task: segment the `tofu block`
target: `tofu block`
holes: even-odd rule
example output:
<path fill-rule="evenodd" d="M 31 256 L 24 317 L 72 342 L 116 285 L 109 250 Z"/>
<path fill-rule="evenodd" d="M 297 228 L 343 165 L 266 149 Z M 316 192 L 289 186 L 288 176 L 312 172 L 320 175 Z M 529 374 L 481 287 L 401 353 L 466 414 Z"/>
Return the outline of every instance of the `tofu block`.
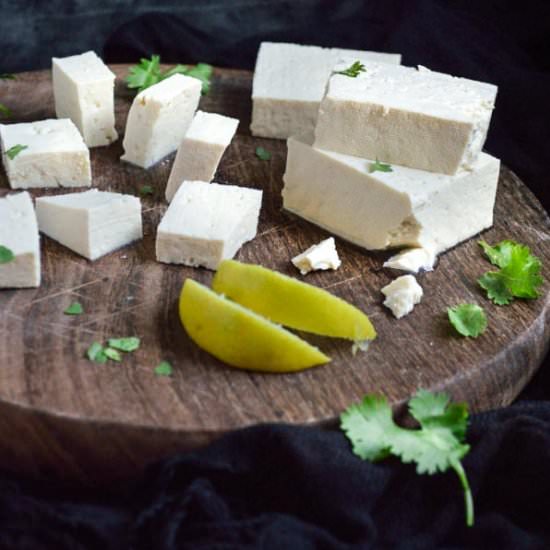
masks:
<path fill-rule="evenodd" d="M 10 185 L 13 189 L 24 188 L 68 187 L 89 187 L 91 183 L 91 171 L 89 151 L 74 123 L 68 119 L 51 119 L 35 122 L 0 125 L 0 142 L 3 161 Z M 8 153 L 18 146 L 26 147 L 11 159 Z"/>
<path fill-rule="evenodd" d="M 169 178 L 166 189 L 166 200 L 170 202 L 183 181 L 199 181 L 210 182 L 213 178 L 221 158 L 236 132 L 240 120 L 213 113 L 208 113 L 201 111 L 197 111 L 185 136 L 179 147 Z"/>
<path fill-rule="evenodd" d="M 14 258 L 6 263 L 0 263 L 0 288 L 12 288 L 39 287 L 41 278 L 40 265 L 40 252 L 38 226 L 32 201 L 30 195 L 26 192 L 8 195 L 0 199 L 0 246 L 7 248 L 12 252 Z"/>
<path fill-rule="evenodd" d="M 472 168 L 485 142 L 498 87 L 493 85 L 430 71 L 423 67 L 415 68 L 370 62 L 365 62 L 366 71 L 353 78 L 339 74 L 332 75 L 319 109 L 318 121 L 315 131 L 315 147 L 332 151 L 449 175 L 455 174 L 459 168 Z M 338 72 L 349 66 L 354 60 L 350 59 L 334 67 Z"/>
<path fill-rule="evenodd" d="M 148 168 L 176 150 L 183 139 L 190 125 L 199 102 L 201 93 L 201 80 L 179 74 L 176 74 L 138 93 L 134 99 L 129 112 L 123 142 L 124 154 L 120 159 L 144 168 Z"/>
<path fill-rule="evenodd" d="M 381 291 L 386 297 L 383 304 L 390 309 L 395 317 L 399 319 L 412 312 L 414 306 L 420 302 L 423 295 L 423 289 L 418 283 L 413 275 L 405 275 L 397 278 L 389 284 L 382 288 Z"/>
<path fill-rule="evenodd" d="M 369 60 L 385 63 L 400 64 L 401 55 L 364 51 L 360 51 L 285 43 L 263 42 L 259 48 L 254 75 L 252 97 L 253 107 L 251 129 L 252 134 L 256 136 L 285 139 L 294 135 L 301 135 L 313 131 L 317 118 L 317 113 L 328 79 L 335 64 L 342 58 L 352 57 L 356 60 L 365 61 Z"/>
<path fill-rule="evenodd" d="M 480 154 L 471 171 L 460 171 L 454 177 L 393 165 L 392 172 L 370 172 L 373 161 L 316 149 L 304 142 L 289 138 L 287 164 L 284 176 L 283 203 L 284 208 L 349 241 L 367 249 L 374 250 L 405 246 L 431 248 L 437 254 L 491 226 L 500 165 L 499 160 L 485 153 Z"/>
<path fill-rule="evenodd" d="M 156 243 L 156 255 L 159 262 L 200 266 L 215 270 L 222 260 L 232 258 L 244 243 L 253 239 L 256 234 L 262 196 L 262 191 L 235 186 L 186 180 L 176 193 L 158 228 Z"/>
<path fill-rule="evenodd" d="M 68 248 L 90 260 L 94 260 L 134 241 L 142 238 L 141 202 L 137 197 L 93 189 L 85 192 L 36 198 L 36 211 L 40 231 Z"/>
<path fill-rule="evenodd" d="M 335 245 L 335 239 L 331 237 L 317 244 L 310 247 L 302 253 L 291 259 L 293 265 L 299 269 L 303 276 L 312 271 L 323 270 L 335 270 L 339 268 L 341 264 Z"/>
<path fill-rule="evenodd" d="M 115 75 L 92 50 L 80 55 L 52 59 L 52 75 L 56 114 L 58 118 L 70 118 L 78 128 L 84 140 L 88 147 L 106 146 L 117 140 L 118 135 L 115 129 L 114 98 L 114 89 Z"/>

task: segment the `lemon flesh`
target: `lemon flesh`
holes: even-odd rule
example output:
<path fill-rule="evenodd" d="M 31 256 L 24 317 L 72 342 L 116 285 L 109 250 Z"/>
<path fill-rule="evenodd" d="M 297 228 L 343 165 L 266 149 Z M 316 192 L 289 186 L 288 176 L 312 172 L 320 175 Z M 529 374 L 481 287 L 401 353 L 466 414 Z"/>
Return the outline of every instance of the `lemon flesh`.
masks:
<path fill-rule="evenodd" d="M 276 323 L 292 328 L 320 335 L 348 339 L 356 342 L 375 339 L 376 332 L 368 317 L 358 309 L 345 301 L 319 288 L 257 265 L 245 264 L 232 260 L 221 261 L 213 281 L 213 290 L 220 293 Z"/>
<path fill-rule="evenodd" d="M 179 313 L 181 321 L 190 338 L 200 347 L 225 363 L 239 368 L 270 372 L 292 372 L 327 363 L 331 360 L 319 350 L 293 334 L 240 305 L 229 300 L 191 279 L 187 279 L 184 283 L 179 299 Z"/>

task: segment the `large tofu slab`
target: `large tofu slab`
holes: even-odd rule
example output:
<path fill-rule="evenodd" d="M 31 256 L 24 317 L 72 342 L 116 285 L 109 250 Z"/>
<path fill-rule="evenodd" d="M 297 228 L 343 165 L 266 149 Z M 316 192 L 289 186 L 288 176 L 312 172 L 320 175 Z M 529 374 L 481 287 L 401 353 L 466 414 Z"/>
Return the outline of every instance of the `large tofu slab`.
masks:
<path fill-rule="evenodd" d="M 189 128 L 178 150 L 169 178 L 166 189 L 166 200 L 170 202 L 183 181 L 201 181 L 210 182 L 213 178 L 223 153 L 231 141 L 238 127 L 239 120 L 213 113 L 208 113 L 201 111 L 197 111 Z"/>
<path fill-rule="evenodd" d="M 56 114 L 58 118 L 69 118 L 75 123 L 88 147 L 104 146 L 116 141 L 118 135 L 115 129 L 114 100 L 114 89 L 115 75 L 92 50 L 80 55 L 52 59 L 52 74 Z"/>
<path fill-rule="evenodd" d="M 142 237 L 141 203 L 137 197 L 93 189 L 86 192 L 36 198 L 36 211 L 40 231 L 77 253 L 93 261 Z"/>
<path fill-rule="evenodd" d="M 39 286 L 41 277 L 40 268 L 40 253 L 38 227 L 36 217 L 31 198 L 27 192 L 12 194 L 0 199 L 0 245 L 12 252 L 14 259 L 6 263 L 0 263 L 0 288 L 14 288 L 35 287 Z"/>
<path fill-rule="evenodd" d="M 286 139 L 293 135 L 301 135 L 313 131 L 316 121 L 319 104 L 323 96 L 328 79 L 335 64 L 342 58 L 352 57 L 362 61 L 370 60 L 385 63 L 400 64 L 401 55 L 365 51 L 361 51 L 283 43 L 262 42 L 259 49 L 254 75 L 252 96 L 253 106 L 251 129 L 252 134 L 256 136 Z"/>
<path fill-rule="evenodd" d="M 222 260 L 232 258 L 244 243 L 254 238 L 256 234 L 262 196 L 262 191 L 235 186 L 213 183 L 185 181 L 175 195 L 158 228 L 156 243 L 156 255 L 159 262 L 201 266 L 214 270 Z"/>
<path fill-rule="evenodd" d="M 482 152 L 470 171 L 460 171 L 454 177 L 393 165 L 392 172 L 370 172 L 373 161 L 316 149 L 306 143 L 290 138 L 288 142 L 287 166 L 284 176 L 283 202 L 284 208 L 349 241 L 367 249 L 375 250 L 401 246 L 427 247 L 437 254 L 491 226 L 500 165 L 499 160 Z"/>
<path fill-rule="evenodd" d="M 339 74 L 331 76 L 326 93 L 321 103 L 315 134 L 315 147 L 328 150 L 434 172 L 452 175 L 461 167 L 469 168 L 473 166 L 484 144 L 498 88 L 494 85 L 434 72 L 422 67 L 414 68 L 370 62 L 365 62 L 366 71 L 353 78 Z M 338 72 L 353 63 L 351 59 L 336 66 Z"/>
<path fill-rule="evenodd" d="M 70 187 L 91 186 L 91 171 L 89 151 L 78 130 L 70 119 L 50 119 L 36 122 L 0 125 L 0 142 L 4 164 L 10 185 L 13 189 L 22 188 Z M 25 147 L 12 159 L 8 153 L 19 146 Z"/>
<path fill-rule="evenodd" d="M 120 159 L 144 168 L 148 168 L 176 150 L 184 137 L 190 125 L 200 99 L 201 89 L 201 82 L 197 79 L 179 74 L 176 74 L 140 92 L 134 99 L 129 112 L 123 143 L 124 154 Z"/>

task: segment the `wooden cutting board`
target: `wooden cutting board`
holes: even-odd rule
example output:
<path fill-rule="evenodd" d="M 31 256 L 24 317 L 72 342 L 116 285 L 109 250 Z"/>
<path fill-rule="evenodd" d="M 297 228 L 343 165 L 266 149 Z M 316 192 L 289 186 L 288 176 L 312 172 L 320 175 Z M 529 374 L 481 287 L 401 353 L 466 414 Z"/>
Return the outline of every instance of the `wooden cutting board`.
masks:
<path fill-rule="evenodd" d="M 258 374 L 231 369 L 196 347 L 181 327 L 177 312 L 177 300 L 183 280 L 188 276 L 210 285 L 212 272 L 156 263 L 154 247 L 155 229 L 166 207 L 163 198 L 173 156 L 147 171 L 120 162 L 121 139 L 110 147 L 91 150 L 94 187 L 136 195 L 143 184 L 153 185 L 155 193 L 143 199 L 144 240 L 92 263 L 47 238 L 42 238 L 42 286 L 37 289 L 0 291 L 0 466 L 92 484 L 135 473 L 147 462 L 172 452 L 199 446 L 230 430 L 263 422 L 287 422 L 295 424 L 332 425 L 343 408 L 369 391 L 387 395 L 397 409 L 419 388 L 449 391 L 454 398 L 468 401 L 474 412 L 510 404 L 538 367 L 549 344 L 549 301 L 546 281 L 543 296 L 535 301 L 517 301 L 507 307 L 496 307 L 485 299 L 475 280 L 490 267 L 473 239 L 442 255 L 436 270 L 417 277 L 425 292 L 422 303 L 408 316 L 398 321 L 383 307 L 380 289 L 400 273 L 381 268 L 389 253 L 369 253 L 337 239 L 342 265 L 338 271 L 309 274 L 306 280 L 356 304 L 370 316 L 380 335 L 368 352 L 352 356 L 349 343 L 319 338 L 310 338 L 333 358 L 330 364 L 297 374 L 281 375 Z M 328 234 L 282 210 L 281 192 L 286 150 L 284 141 L 253 138 L 249 133 L 251 74 L 243 71 L 216 70 L 211 93 L 201 99 L 201 109 L 240 118 L 239 132 L 222 159 L 216 180 L 264 190 L 264 199 L 257 239 L 243 247 L 236 258 L 300 277 L 289 259 Z M 548 216 L 526 186 L 509 169 L 502 167 L 493 228 L 482 235 L 491 244 L 508 237 L 526 244 L 543 260 L 545 281 L 550 279 L 550 233 Z M 0 101 L 12 108 L 16 122 L 55 117 L 49 71 L 20 74 L 15 81 L 0 81 Z M 472 340 L 454 336 L 446 319 L 446 307 L 463 302 L 477 302 L 486 309 L 490 327 L 480 339 Z M 142 337 L 142 347 L 121 362 L 98 365 L 83 358 L 89 343 L 132 334 Z M 122 136 L 132 96 L 122 82 L 128 66 L 115 66 L 117 129 Z M 172 362 L 175 372 L 171 378 L 155 376 L 154 367 L 163 359 Z M 63 315 L 64 309 L 75 299 L 82 303 L 86 313 L 77 317 Z M 256 158 L 254 148 L 260 144 L 274 154 L 269 162 Z M 0 176 L 0 196 L 10 192 L 4 172 Z M 33 196 L 64 192 L 34 190 Z"/>

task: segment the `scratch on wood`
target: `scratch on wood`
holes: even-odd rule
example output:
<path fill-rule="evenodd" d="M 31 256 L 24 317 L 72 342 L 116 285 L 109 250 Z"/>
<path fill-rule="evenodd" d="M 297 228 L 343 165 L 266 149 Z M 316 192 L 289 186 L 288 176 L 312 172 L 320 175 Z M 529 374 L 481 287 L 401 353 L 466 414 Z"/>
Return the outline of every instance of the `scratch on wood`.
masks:
<path fill-rule="evenodd" d="M 327 285 L 320 288 L 326 289 L 335 287 L 355 280 L 358 279 L 362 278 L 362 275 L 358 275 L 353 277 Z"/>

